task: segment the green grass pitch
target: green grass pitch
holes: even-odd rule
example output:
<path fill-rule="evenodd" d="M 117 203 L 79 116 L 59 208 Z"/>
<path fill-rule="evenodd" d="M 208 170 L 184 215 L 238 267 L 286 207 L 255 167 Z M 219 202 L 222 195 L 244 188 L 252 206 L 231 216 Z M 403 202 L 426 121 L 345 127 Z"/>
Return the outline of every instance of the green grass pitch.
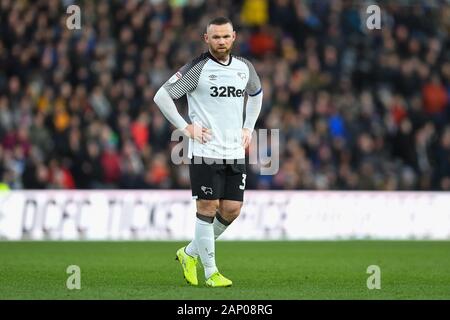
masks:
<path fill-rule="evenodd" d="M 216 258 L 219 269 L 223 274 L 233 280 L 233 286 L 229 288 L 208 288 L 204 286 L 203 268 L 199 267 L 199 287 L 191 287 L 183 280 L 180 264 L 174 259 L 176 250 L 187 243 L 173 242 L 56 242 L 0 242 L 0 299 L 215 299 L 219 300 L 226 299 L 450 299 L 450 241 L 325 241 L 321 242 L 305 241 L 243 242 L 217 241 L 216 246 Z M 81 269 L 81 290 L 67 290 L 66 283 L 68 276 L 66 270 L 69 265 L 78 265 Z M 369 290 L 366 285 L 369 275 L 367 269 L 369 265 L 378 265 L 381 270 L 381 289 Z"/>

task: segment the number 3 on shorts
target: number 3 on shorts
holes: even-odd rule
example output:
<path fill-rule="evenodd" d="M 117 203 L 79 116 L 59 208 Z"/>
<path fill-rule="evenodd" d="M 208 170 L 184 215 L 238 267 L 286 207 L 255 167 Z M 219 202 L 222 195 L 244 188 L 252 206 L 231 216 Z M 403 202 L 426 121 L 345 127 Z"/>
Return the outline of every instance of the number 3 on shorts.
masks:
<path fill-rule="evenodd" d="M 239 188 L 242 190 L 245 190 L 246 178 L 246 174 L 242 174 L 242 183 L 244 184 L 240 185 L 239 184 Z"/>

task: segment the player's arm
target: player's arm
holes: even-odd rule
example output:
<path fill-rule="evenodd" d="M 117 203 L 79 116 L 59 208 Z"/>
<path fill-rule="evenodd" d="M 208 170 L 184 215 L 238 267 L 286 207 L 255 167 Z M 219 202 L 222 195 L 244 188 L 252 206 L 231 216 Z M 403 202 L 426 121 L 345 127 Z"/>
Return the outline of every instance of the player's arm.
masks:
<path fill-rule="evenodd" d="M 211 131 L 207 128 L 203 128 L 195 124 L 188 124 L 179 113 L 173 100 L 180 98 L 187 93 L 195 89 L 199 80 L 195 78 L 195 73 L 190 64 L 188 64 L 182 68 L 165 83 L 163 85 L 157 92 L 154 97 L 154 101 L 164 115 L 176 128 L 180 130 L 189 137 L 203 143 L 211 139 Z"/>
<path fill-rule="evenodd" d="M 259 78 L 253 66 L 250 62 L 246 62 L 249 69 L 249 80 L 246 87 L 247 96 L 246 112 L 246 116 L 245 121 L 243 126 L 242 143 L 245 148 L 250 144 L 253 130 L 260 113 L 262 105 L 263 95 L 261 83 Z"/>
<path fill-rule="evenodd" d="M 254 96 L 249 95 L 248 98 L 246 106 L 246 116 L 245 120 L 244 125 L 243 127 L 252 131 L 254 130 L 254 127 L 259 116 L 261 110 L 263 98 L 263 95 L 262 90 L 260 93 Z"/>
<path fill-rule="evenodd" d="M 163 114 L 177 129 L 181 130 L 185 130 L 188 124 L 183 118 L 178 111 L 174 102 L 168 91 L 162 86 L 157 92 L 154 97 L 154 101 L 157 105 Z"/>

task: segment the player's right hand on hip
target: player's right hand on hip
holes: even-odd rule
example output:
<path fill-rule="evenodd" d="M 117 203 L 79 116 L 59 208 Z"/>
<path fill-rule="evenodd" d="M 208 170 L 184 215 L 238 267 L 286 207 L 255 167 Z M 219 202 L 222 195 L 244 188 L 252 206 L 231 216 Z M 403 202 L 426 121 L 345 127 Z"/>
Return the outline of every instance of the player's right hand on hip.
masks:
<path fill-rule="evenodd" d="M 199 142 L 203 144 L 211 140 L 212 138 L 212 134 L 211 129 L 209 129 L 197 124 L 189 124 L 183 131 L 188 137 L 194 139 Z"/>

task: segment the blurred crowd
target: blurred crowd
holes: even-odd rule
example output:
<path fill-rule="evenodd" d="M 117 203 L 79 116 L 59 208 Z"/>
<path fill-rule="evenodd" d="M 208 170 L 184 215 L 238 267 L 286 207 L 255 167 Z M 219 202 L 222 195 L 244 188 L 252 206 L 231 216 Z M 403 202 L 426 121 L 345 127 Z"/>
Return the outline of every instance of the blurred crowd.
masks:
<path fill-rule="evenodd" d="M 206 24 L 214 16 L 228 16 L 233 22 L 238 35 L 233 52 L 252 61 L 262 80 L 264 95 L 263 107 L 256 128 L 279 129 L 280 168 L 276 175 L 260 175 L 260 165 L 248 165 L 247 189 L 376 190 L 450 190 L 450 5 L 448 1 L 378 1 L 381 8 L 381 30 L 368 30 L 366 6 L 376 2 L 333 0 L 302 1 L 280 0 L 209 1 L 205 0 L 111 0 L 86 1 L 54 0 L 0 0 L 0 176 L 1 188 L 22 189 L 65 188 L 190 188 L 188 166 L 172 164 L 170 155 L 175 143 L 170 139 L 173 128 L 153 102 L 154 93 L 176 70 L 207 49 L 202 39 Z M 81 9 L 81 30 L 68 30 L 66 7 L 76 3 Z M 188 108 L 184 98 L 176 103 L 185 117 Z"/>

